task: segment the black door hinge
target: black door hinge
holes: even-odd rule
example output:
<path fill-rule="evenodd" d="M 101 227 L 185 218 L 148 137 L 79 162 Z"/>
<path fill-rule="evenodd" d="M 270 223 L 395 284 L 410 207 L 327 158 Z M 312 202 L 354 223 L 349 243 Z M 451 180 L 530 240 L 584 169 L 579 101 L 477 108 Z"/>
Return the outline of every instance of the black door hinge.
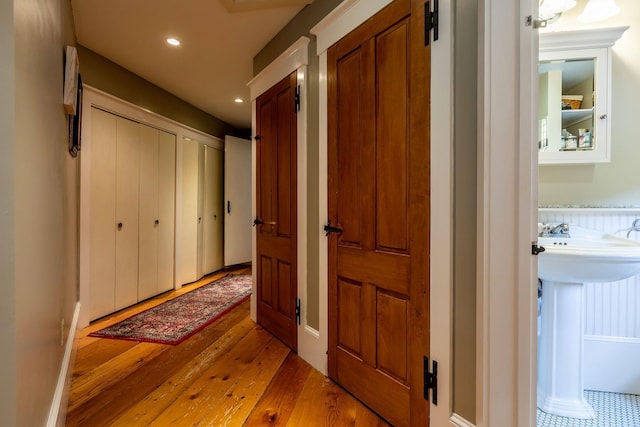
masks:
<path fill-rule="evenodd" d="M 300 87 L 298 84 L 295 89 L 294 103 L 295 107 L 295 111 L 298 112 L 300 111 Z"/>
<path fill-rule="evenodd" d="M 437 406 L 437 382 L 438 366 L 438 362 L 434 360 L 432 362 L 432 372 L 429 372 L 429 358 L 426 356 L 424 356 L 424 399 L 428 401 L 429 399 L 429 389 L 433 390 L 432 391 L 432 403 Z"/>
<path fill-rule="evenodd" d="M 433 42 L 437 41 L 439 37 L 439 30 L 438 32 L 439 24 L 438 20 L 439 10 L 439 0 L 433 0 L 433 12 L 430 8 L 430 3 L 428 0 L 425 4 L 425 23 L 424 36 L 425 40 L 424 42 L 425 46 L 430 45 L 430 31 L 433 30 Z"/>
<path fill-rule="evenodd" d="M 545 252 L 546 249 L 544 247 L 540 246 L 539 246 L 537 242 L 533 241 L 531 245 L 531 251 L 532 255 L 537 255 L 540 253 Z"/>
<path fill-rule="evenodd" d="M 299 326 L 301 323 L 301 318 L 300 299 L 298 298 L 296 298 L 296 307 L 295 312 L 296 318 L 296 322 Z"/>

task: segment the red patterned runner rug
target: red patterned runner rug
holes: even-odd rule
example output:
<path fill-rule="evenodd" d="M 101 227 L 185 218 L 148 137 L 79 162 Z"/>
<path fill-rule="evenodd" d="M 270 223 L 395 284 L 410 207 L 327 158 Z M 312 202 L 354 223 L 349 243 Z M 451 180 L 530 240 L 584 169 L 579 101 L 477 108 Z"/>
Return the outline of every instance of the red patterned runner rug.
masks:
<path fill-rule="evenodd" d="M 251 293 L 252 279 L 250 275 L 237 275 L 231 274 L 222 278 L 135 315 L 113 325 L 89 334 L 90 336 L 177 345 L 216 320 L 249 298 Z"/>

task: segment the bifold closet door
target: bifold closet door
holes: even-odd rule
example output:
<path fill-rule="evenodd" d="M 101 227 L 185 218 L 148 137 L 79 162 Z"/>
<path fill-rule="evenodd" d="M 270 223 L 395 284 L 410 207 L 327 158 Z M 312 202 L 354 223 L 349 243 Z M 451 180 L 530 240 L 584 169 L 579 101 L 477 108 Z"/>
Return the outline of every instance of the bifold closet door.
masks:
<path fill-rule="evenodd" d="M 198 165 L 199 161 L 199 143 L 191 140 L 182 140 L 182 205 L 180 275 L 179 282 L 183 284 L 192 282 L 198 279 L 198 224 L 199 212 L 198 203 L 199 169 Z"/>
<path fill-rule="evenodd" d="M 205 164 L 205 145 L 198 143 L 198 175 L 197 204 L 198 208 L 197 229 L 197 279 L 198 279 L 204 276 L 204 224 L 203 220 L 204 210 L 204 180 L 205 172 L 204 168 Z"/>
<path fill-rule="evenodd" d="M 116 199 L 115 172 L 116 168 L 116 152 L 115 148 L 117 121 L 117 117 L 96 108 L 91 108 L 91 138 L 90 161 L 91 167 L 90 190 L 91 194 L 90 205 L 90 269 L 89 282 L 90 296 L 89 311 L 91 320 L 101 317 L 115 311 L 115 279 L 116 223 L 115 211 Z"/>
<path fill-rule="evenodd" d="M 138 244 L 139 188 L 139 139 L 140 127 L 138 123 L 123 118 L 117 117 L 116 142 L 116 235 L 115 268 L 116 275 L 115 288 L 115 310 L 132 305 L 138 302 Z"/>
<path fill-rule="evenodd" d="M 222 181 L 223 171 L 223 155 L 222 151 L 208 146 L 204 146 L 205 154 L 203 193 L 203 250 L 202 275 L 208 274 L 223 268 L 223 185 Z"/>
<path fill-rule="evenodd" d="M 139 170 L 140 182 L 139 249 L 138 299 L 143 300 L 173 288 L 173 236 L 175 185 L 175 137 L 165 132 L 140 124 L 140 166 Z"/>
<path fill-rule="evenodd" d="M 158 216 L 159 194 L 159 149 L 158 130 L 145 126 L 140 127 L 140 166 L 139 173 L 140 181 L 139 185 L 140 193 L 139 226 L 139 265 L 138 288 L 138 299 L 143 300 L 156 294 L 158 286 L 158 256 L 159 238 L 158 231 L 160 224 Z"/>
<path fill-rule="evenodd" d="M 174 274 L 175 258 L 175 172 L 176 166 L 175 162 L 176 142 L 176 136 L 159 130 L 159 186 L 158 217 L 160 222 L 158 232 L 158 293 L 166 291 L 174 288 L 175 280 Z"/>

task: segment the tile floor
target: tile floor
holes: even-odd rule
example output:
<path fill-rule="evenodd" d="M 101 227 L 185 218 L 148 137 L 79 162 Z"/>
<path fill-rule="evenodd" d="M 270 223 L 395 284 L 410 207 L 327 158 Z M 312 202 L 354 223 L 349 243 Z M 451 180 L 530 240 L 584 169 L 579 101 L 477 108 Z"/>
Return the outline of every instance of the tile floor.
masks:
<path fill-rule="evenodd" d="M 537 409 L 537 427 L 640 427 L 640 395 L 636 395 L 593 391 L 586 390 L 585 393 L 587 400 L 593 407 L 596 413 L 596 419 L 585 420 L 555 416 Z"/>

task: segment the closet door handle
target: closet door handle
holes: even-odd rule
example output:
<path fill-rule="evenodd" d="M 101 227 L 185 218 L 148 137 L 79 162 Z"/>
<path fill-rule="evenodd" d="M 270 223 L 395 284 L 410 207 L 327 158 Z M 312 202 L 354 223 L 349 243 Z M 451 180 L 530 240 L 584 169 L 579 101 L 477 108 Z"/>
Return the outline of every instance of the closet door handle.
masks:
<path fill-rule="evenodd" d="M 123 227 L 123 223 L 121 222 L 120 221 L 117 225 L 118 230 L 121 230 Z"/>
<path fill-rule="evenodd" d="M 159 225 L 160 222 L 157 218 L 155 221 L 155 225 Z"/>

